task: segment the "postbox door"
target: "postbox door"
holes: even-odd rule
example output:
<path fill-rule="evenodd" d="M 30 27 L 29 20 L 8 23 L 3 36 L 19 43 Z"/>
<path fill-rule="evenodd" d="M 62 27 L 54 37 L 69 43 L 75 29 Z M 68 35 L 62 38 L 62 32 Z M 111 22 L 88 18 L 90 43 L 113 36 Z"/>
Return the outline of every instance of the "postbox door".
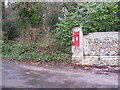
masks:
<path fill-rule="evenodd" d="M 74 32 L 74 46 L 80 46 L 80 37 L 79 39 L 80 35 L 79 37 L 79 32 Z"/>

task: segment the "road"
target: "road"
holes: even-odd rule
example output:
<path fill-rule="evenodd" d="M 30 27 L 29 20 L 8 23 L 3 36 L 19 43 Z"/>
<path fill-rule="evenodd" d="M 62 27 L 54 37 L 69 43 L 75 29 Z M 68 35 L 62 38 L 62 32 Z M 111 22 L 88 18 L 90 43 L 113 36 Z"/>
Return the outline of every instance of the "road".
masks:
<path fill-rule="evenodd" d="M 119 75 L 110 73 L 105 75 L 106 74 L 96 74 L 93 72 L 82 71 L 82 69 L 80 72 L 68 71 L 60 69 L 55 69 L 45 68 L 41 66 L 32 65 L 24 63 L 21 63 L 13 61 L 6 60 L 2 60 L 2 87 L 5 88 L 117 88 L 118 86 L 118 76 Z"/>

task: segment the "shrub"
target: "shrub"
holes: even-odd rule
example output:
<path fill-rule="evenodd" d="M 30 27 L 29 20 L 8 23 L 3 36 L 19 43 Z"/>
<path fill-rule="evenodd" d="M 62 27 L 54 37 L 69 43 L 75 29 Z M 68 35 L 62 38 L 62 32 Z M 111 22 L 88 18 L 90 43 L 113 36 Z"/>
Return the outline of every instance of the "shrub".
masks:
<path fill-rule="evenodd" d="M 58 26 L 55 31 L 56 39 L 55 44 L 58 44 L 59 48 L 59 50 L 63 52 L 70 53 L 71 51 L 70 45 L 71 46 L 73 44 L 72 40 L 73 34 L 72 36 L 73 32 L 72 29 L 75 27 L 80 25 L 80 24 L 76 19 L 75 21 L 72 17 L 69 17 L 62 19 L 60 23 L 56 25 Z"/>

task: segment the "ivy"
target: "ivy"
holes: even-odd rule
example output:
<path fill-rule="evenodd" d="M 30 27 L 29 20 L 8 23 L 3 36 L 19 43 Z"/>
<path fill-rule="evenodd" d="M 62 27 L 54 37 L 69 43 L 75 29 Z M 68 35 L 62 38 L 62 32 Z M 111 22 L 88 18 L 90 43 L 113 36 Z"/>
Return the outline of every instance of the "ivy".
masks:
<path fill-rule="evenodd" d="M 115 3 L 107 2 L 95 2 L 87 3 L 83 2 L 85 3 L 78 3 L 76 7 L 72 11 L 68 12 L 67 13 L 67 17 L 65 18 L 59 18 L 61 23 L 57 24 L 57 28 L 55 29 L 56 41 L 59 46 L 61 51 L 66 52 L 71 52 L 71 46 L 73 43 L 72 41 L 73 33 L 72 29 L 75 27 L 82 25 L 83 27 L 83 33 L 86 34 L 90 33 L 91 32 L 101 32 L 116 31 L 120 31 L 118 23 L 119 21 L 117 14 L 118 10 L 118 4 L 114 2 Z"/>

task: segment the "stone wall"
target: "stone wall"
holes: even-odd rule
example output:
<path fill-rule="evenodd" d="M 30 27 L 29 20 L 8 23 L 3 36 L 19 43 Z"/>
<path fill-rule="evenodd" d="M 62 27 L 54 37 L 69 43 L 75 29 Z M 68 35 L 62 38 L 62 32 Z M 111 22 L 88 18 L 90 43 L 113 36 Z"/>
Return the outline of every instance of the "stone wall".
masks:
<path fill-rule="evenodd" d="M 120 35 L 120 33 L 116 32 L 94 32 L 96 33 L 91 33 L 88 35 L 84 36 L 84 53 L 85 51 L 84 55 L 87 56 L 118 56 L 119 54 L 120 49 L 119 44 L 120 46 L 120 40 L 118 36 Z"/>
<path fill-rule="evenodd" d="M 93 32 L 95 33 L 90 33 L 87 35 L 83 35 L 85 36 L 81 35 L 83 36 L 80 41 L 82 42 L 79 42 L 84 44 L 82 44 L 83 46 L 78 47 L 72 46 L 72 54 L 73 52 L 72 58 L 73 62 L 79 64 L 86 65 L 90 65 L 105 66 L 103 65 L 112 66 L 117 66 L 119 65 L 120 55 L 120 42 L 119 35 L 120 37 L 120 32 Z M 82 30 L 78 30 L 81 32 L 82 34 Z M 81 55 L 79 54 L 77 53 L 81 53 Z"/>

